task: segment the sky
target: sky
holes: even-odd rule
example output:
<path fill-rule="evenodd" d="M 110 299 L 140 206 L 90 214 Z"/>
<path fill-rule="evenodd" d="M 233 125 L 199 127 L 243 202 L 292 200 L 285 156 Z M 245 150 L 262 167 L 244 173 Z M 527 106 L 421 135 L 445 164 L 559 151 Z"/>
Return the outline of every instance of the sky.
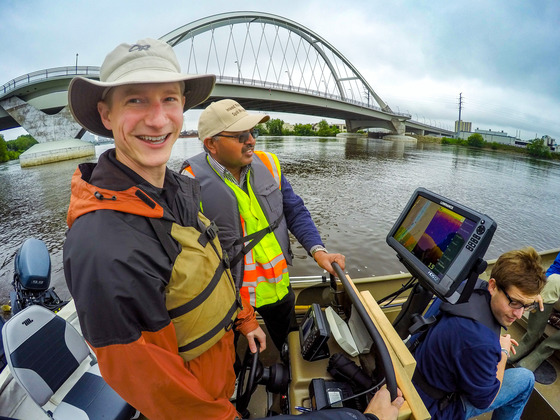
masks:
<path fill-rule="evenodd" d="M 460 94 L 462 105 L 461 120 L 472 122 L 472 129 L 502 131 L 526 140 L 549 135 L 560 141 L 560 0 L 453 0 L 372 0 L 246 1 L 240 2 L 209 0 L 202 2 L 171 0 L 101 0 L 91 1 L 69 0 L 0 0 L 0 85 L 29 72 L 52 67 L 74 66 L 77 53 L 79 65 L 100 66 L 106 54 L 121 42 L 132 42 L 147 37 L 158 38 L 177 28 L 200 18 L 231 11 L 255 11 L 275 14 L 297 22 L 324 38 L 348 59 L 392 110 L 410 113 L 413 119 L 453 130 L 454 121 L 458 119 Z M 318 118 L 289 114 L 271 114 L 289 123 L 317 122 Z M 195 129 L 199 110 L 185 113 L 185 129 Z M 22 128 L 1 132 L 7 141 L 23 133 Z"/>

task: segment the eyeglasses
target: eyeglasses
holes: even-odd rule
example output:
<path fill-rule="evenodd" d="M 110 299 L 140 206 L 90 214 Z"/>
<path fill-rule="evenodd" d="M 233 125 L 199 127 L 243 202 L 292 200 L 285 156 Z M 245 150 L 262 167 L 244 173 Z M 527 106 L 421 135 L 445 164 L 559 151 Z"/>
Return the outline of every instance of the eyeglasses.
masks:
<path fill-rule="evenodd" d="M 249 131 L 246 131 L 237 135 L 231 135 L 219 134 L 216 136 L 221 137 L 234 138 L 238 140 L 239 143 L 245 143 L 248 139 L 249 141 L 249 136 L 251 136 L 255 139 L 257 138 L 259 133 L 258 130 L 253 129 Z"/>
<path fill-rule="evenodd" d="M 522 303 L 511 298 L 504 289 L 499 286 L 498 287 L 504 294 L 508 300 L 509 302 L 509 306 L 514 309 L 519 309 L 523 308 L 525 312 L 526 311 L 530 311 L 536 308 L 538 302 L 534 302 L 530 304 L 525 305 Z"/>

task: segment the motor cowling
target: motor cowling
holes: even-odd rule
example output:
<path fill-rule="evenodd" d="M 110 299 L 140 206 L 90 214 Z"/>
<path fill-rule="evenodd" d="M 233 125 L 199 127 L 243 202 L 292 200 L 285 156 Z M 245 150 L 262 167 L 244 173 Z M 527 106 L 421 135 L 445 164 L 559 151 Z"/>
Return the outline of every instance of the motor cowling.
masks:
<path fill-rule="evenodd" d="M 14 270 L 15 280 L 19 282 L 23 289 L 41 291 L 49 289 L 51 274 L 51 261 L 49 253 L 45 243 L 39 239 L 29 238 L 23 244 L 17 252 L 14 262 L 15 266 Z"/>

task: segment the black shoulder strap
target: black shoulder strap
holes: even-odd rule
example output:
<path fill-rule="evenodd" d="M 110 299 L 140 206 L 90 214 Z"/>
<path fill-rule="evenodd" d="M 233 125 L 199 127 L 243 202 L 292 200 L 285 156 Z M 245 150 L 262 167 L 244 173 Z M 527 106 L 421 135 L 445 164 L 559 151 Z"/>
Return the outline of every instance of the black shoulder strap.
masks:
<path fill-rule="evenodd" d="M 269 233 L 273 232 L 279 225 L 284 215 L 282 215 L 267 227 L 244 237 L 237 239 L 232 245 L 238 245 L 246 242 L 250 242 L 243 247 L 240 251 L 230 262 L 230 266 L 233 267 L 255 246 Z"/>
<path fill-rule="evenodd" d="M 166 228 L 165 223 L 172 223 L 170 222 L 166 222 L 161 219 L 157 218 L 148 218 L 148 219 L 154 230 L 160 242 L 171 261 L 173 262 L 177 256 L 177 245 L 169 234 L 169 230 Z"/>
<path fill-rule="evenodd" d="M 476 321 L 486 326 L 498 336 L 500 335 L 501 326 L 495 318 L 490 307 L 490 296 L 487 290 L 487 282 L 479 280 L 468 302 L 457 304 L 452 304 L 445 302 L 441 304 L 440 310 L 451 315 L 458 316 Z"/>
<path fill-rule="evenodd" d="M 456 392 L 446 392 L 429 384 L 425 377 L 418 368 L 416 368 L 413 375 L 412 379 L 416 385 L 420 387 L 425 393 L 433 399 L 438 401 L 438 410 L 442 412 L 454 401 L 458 399 L 460 394 Z"/>
<path fill-rule="evenodd" d="M 425 319 L 420 316 L 414 319 L 415 323 L 410 328 L 411 335 L 419 334 L 416 338 L 412 338 L 407 342 L 407 346 L 410 352 L 414 354 L 414 352 L 427 336 L 429 330 L 438 323 L 442 316 L 442 312 L 452 315 L 472 319 L 481 323 L 491 329 L 495 334 L 499 335 L 501 327 L 494 318 L 488 302 L 487 282 L 478 278 L 468 301 L 463 303 L 458 303 L 452 304 L 448 302 L 441 302 L 439 310 L 435 315 Z"/>

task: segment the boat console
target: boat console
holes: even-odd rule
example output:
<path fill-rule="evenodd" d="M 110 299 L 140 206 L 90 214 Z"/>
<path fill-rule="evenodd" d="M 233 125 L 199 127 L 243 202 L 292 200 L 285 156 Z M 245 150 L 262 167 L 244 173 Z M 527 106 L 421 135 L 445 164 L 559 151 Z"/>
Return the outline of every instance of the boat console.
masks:
<path fill-rule="evenodd" d="M 326 309 L 315 303 L 309 305 L 299 325 L 299 329 L 290 333 L 281 358 L 283 363 L 263 368 L 257 357 L 247 351 L 239 378 L 237 401 L 237 408 L 240 413 L 250 415 L 247 406 L 251 394 L 258 384 L 265 385 L 268 392 L 282 396 L 274 409 L 259 415 L 284 414 L 299 414 L 303 412 L 342 407 L 354 408 L 363 412 L 369 401 L 381 386 L 386 385 L 393 399 L 397 397 L 397 386 L 403 393 L 407 402 L 401 409 L 400 419 L 428 419 L 429 415 L 410 380 L 415 366 L 414 359 L 368 291 L 359 292 L 351 279 L 335 264 L 338 280 L 331 276 L 330 283 L 332 301 Z"/>

